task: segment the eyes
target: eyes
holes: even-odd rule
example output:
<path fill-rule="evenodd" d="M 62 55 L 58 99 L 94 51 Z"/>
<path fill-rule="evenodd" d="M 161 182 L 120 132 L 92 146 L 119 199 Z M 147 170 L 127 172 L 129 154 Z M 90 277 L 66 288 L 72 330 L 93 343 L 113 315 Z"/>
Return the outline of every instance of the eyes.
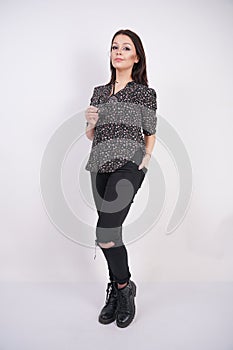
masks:
<path fill-rule="evenodd" d="M 113 45 L 111 48 L 112 51 L 117 50 L 118 46 L 117 45 Z M 132 50 L 128 47 L 126 46 L 122 48 L 124 49 L 122 50 L 128 51 Z"/>

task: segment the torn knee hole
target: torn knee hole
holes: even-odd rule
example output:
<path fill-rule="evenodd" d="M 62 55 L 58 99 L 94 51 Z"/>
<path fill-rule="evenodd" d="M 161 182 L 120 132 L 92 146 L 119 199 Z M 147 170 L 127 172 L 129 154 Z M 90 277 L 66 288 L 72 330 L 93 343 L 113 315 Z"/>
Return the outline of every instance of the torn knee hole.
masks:
<path fill-rule="evenodd" d="M 112 242 L 104 243 L 99 243 L 99 245 L 103 248 L 110 248 L 114 246 L 115 244 L 115 243 L 111 241 Z"/>

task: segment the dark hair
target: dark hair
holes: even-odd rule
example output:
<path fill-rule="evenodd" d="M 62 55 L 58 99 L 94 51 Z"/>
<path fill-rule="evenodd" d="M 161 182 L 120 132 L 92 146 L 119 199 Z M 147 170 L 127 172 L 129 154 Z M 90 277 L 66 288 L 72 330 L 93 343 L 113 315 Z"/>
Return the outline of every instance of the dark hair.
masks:
<path fill-rule="evenodd" d="M 135 63 L 132 70 L 132 79 L 136 82 L 147 86 L 148 88 L 148 83 L 146 67 L 146 59 L 144 49 L 141 40 L 137 34 L 132 31 L 128 29 L 122 29 L 118 31 L 114 34 L 114 35 L 111 42 L 111 46 L 110 50 L 111 50 L 113 43 L 114 40 L 117 35 L 122 34 L 129 36 L 133 42 L 139 59 L 138 63 Z M 111 77 L 110 82 L 107 84 L 113 84 L 116 79 L 116 69 L 114 68 L 110 58 L 110 63 Z"/>

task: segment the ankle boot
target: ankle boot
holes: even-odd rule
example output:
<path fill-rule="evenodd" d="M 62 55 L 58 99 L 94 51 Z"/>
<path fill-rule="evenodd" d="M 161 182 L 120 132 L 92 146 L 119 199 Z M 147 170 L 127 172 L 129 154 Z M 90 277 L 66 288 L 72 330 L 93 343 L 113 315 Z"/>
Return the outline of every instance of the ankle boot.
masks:
<path fill-rule="evenodd" d="M 117 296 L 118 298 L 117 289 L 117 285 L 115 281 L 112 281 L 108 283 L 106 291 L 107 295 L 106 296 L 105 304 L 101 311 L 99 315 L 99 322 L 103 324 L 108 324 L 116 320 L 116 312 L 118 301 Z"/>
<path fill-rule="evenodd" d="M 118 307 L 117 311 L 116 322 L 117 326 L 123 328 L 128 326 L 132 321 L 135 315 L 135 305 L 134 298 L 136 295 L 136 286 L 134 282 L 130 280 L 129 280 L 128 284 L 124 287 L 120 289 L 118 289 Z"/>

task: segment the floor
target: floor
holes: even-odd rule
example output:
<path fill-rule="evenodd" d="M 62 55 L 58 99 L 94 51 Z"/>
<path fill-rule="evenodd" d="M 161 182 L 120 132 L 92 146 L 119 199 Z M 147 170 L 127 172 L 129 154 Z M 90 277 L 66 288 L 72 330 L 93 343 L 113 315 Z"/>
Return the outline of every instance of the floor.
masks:
<path fill-rule="evenodd" d="M 103 325 L 98 322 L 98 314 L 104 304 L 106 283 L 10 283 L 0 283 L 0 350 L 57 350 L 122 349 L 125 345 L 127 349 L 157 350 L 233 350 L 233 282 L 219 282 L 204 283 L 197 282 L 187 283 L 181 282 L 177 283 L 140 283 L 133 281 L 137 284 L 136 309 L 136 316 L 132 323 L 124 329 L 118 328 L 115 323 Z"/>

